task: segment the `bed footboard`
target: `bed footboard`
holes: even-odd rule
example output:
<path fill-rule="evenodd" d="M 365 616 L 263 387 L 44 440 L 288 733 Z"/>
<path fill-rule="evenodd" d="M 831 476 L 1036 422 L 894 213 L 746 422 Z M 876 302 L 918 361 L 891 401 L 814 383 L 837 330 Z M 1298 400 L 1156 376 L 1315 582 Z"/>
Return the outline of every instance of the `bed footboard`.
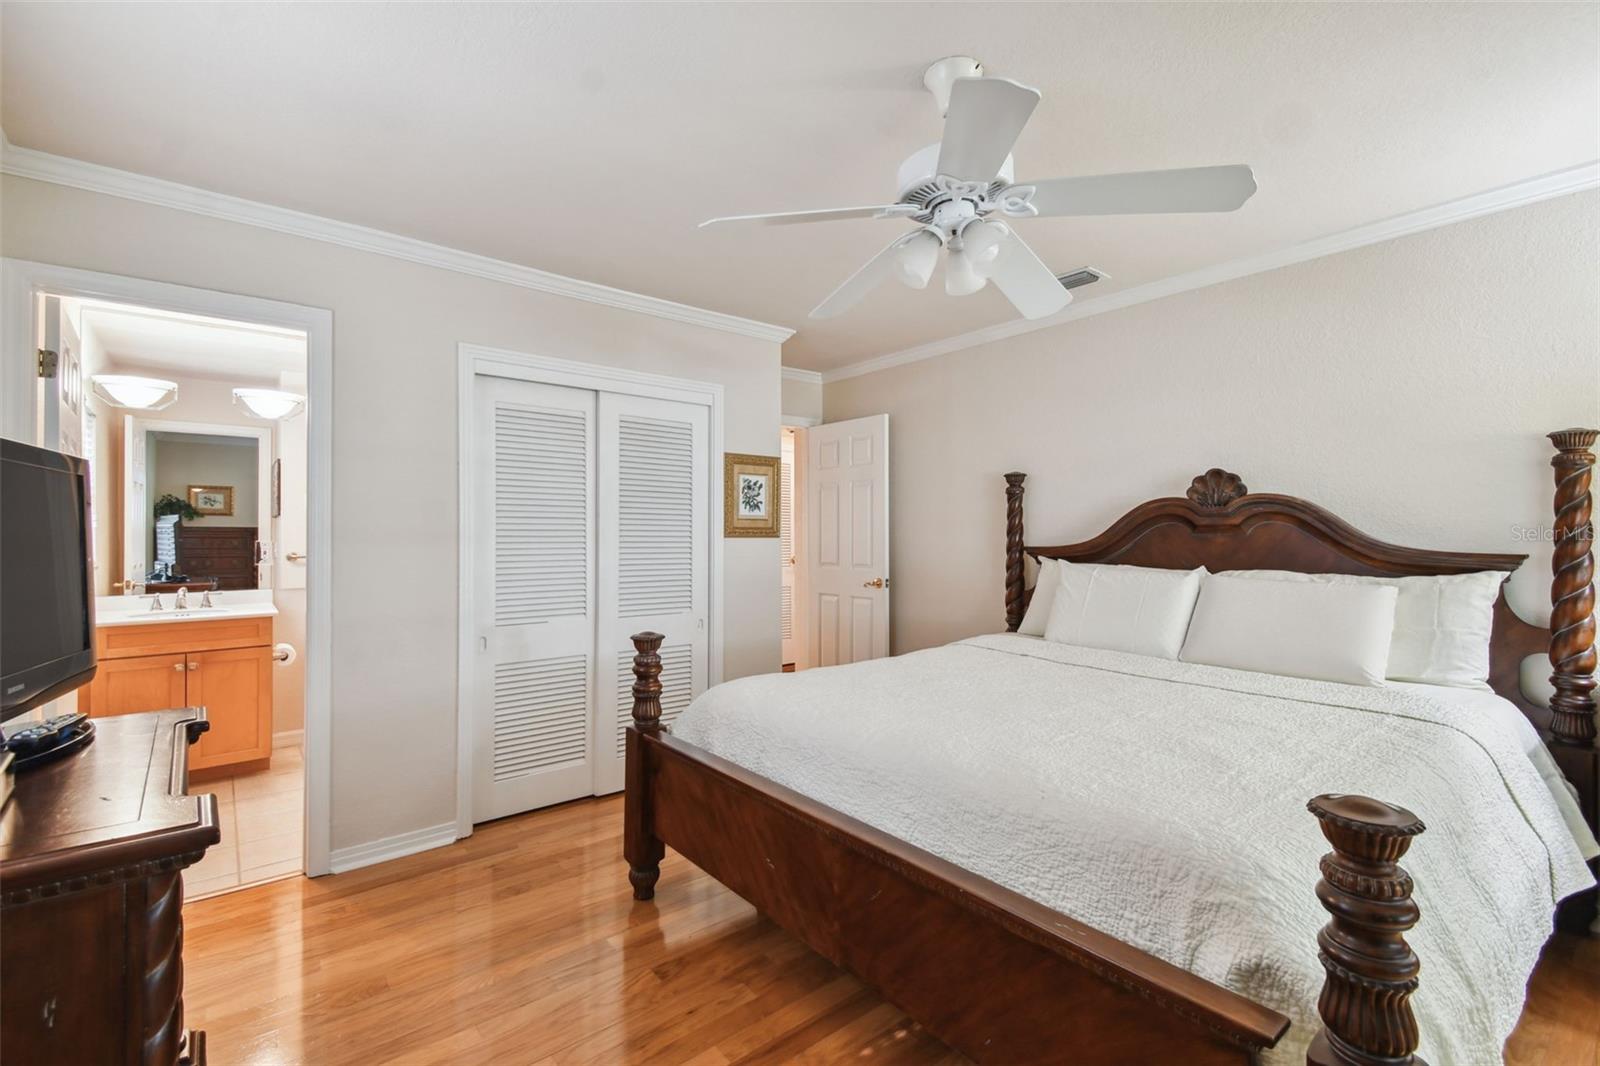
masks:
<path fill-rule="evenodd" d="M 1069 1057 L 1083 1063 L 1245 1063 L 1280 1040 L 1290 1026 L 1287 1017 L 668 734 L 660 727 L 660 634 L 635 634 L 633 723 L 626 733 L 625 857 L 635 900 L 652 899 L 666 843 L 836 964 L 851 970 L 953 1047 L 981 1062 L 1043 1062 Z M 1397 863 L 1424 826 L 1412 812 L 1359 795 L 1321 795 L 1307 804 L 1334 850 L 1322 857 L 1316 892 L 1331 918 L 1316 938 L 1326 977 L 1317 1008 L 1325 1025 L 1307 1049 L 1308 1066 L 1416 1066 L 1417 1027 L 1408 999 L 1417 986 L 1418 961 L 1403 936 L 1419 919 L 1410 877 Z"/>

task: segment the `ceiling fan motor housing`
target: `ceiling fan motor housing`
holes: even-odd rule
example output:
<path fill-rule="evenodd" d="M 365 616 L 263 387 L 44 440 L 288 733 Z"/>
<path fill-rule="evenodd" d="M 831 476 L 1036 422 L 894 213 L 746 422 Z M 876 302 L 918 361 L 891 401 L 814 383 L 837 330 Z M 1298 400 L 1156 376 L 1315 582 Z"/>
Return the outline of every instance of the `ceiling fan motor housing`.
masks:
<path fill-rule="evenodd" d="M 901 163 L 897 174 L 898 202 L 913 203 L 929 203 L 942 188 L 930 188 L 938 185 L 937 166 L 942 145 L 937 142 L 917 151 Z M 1014 179 L 1014 159 L 1008 154 L 990 186 L 1010 186 Z"/>

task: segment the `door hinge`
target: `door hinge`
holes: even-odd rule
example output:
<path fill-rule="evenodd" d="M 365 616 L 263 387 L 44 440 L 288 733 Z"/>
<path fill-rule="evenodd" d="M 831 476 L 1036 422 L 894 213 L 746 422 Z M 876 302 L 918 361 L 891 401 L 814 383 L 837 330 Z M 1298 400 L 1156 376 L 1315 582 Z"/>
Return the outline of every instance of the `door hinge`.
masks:
<path fill-rule="evenodd" d="M 41 378 L 55 378 L 59 362 L 59 355 L 57 351 L 40 347 L 37 351 L 37 376 Z"/>

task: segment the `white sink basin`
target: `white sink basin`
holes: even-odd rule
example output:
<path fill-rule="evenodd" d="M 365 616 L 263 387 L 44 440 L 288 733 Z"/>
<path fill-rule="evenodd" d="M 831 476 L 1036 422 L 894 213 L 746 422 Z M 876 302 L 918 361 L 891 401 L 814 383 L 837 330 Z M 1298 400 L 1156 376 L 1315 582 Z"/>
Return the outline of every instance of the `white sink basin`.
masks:
<path fill-rule="evenodd" d="M 173 607 L 170 598 L 163 600 L 163 609 L 156 611 L 150 609 L 148 599 L 141 597 L 138 602 L 129 597 L 107 597 L 97 601 L 96 625 L 101 627 L 137 625 L 273 616 L 279 613 L 271 602 L 253 598 L 208 607 L 200 606 L 196 596 L 193 606 L 183 609 Z"/>

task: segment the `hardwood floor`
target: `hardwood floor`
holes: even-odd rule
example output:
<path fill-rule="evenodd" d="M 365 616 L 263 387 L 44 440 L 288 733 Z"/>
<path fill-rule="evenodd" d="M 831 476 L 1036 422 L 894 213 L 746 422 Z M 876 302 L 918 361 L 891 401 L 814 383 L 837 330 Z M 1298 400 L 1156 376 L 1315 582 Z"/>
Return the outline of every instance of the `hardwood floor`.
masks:
<path fill-rule="evenodd" d="M 621 804 L 617 797 L 579 802 L 487 825 L 458 845 L 330 878 L 284 881 L 188 904 L 185 913 L 186 1024 L 207 1030 L 211 1062 L 220 1064 L 315 1063 L 679 1063 L 786 1062 L 957 1063 L 964 1061 L 850 976 L 821 959 L 680 857 L 669 853 L 655 903 L 633 904 L 620 855 Z M 1507 1050 L 1508 1063 L 1600 1064 L 1600 940 L 1563 937 L 1553 941 L 1533 980 L 1534 998 Z"/>

